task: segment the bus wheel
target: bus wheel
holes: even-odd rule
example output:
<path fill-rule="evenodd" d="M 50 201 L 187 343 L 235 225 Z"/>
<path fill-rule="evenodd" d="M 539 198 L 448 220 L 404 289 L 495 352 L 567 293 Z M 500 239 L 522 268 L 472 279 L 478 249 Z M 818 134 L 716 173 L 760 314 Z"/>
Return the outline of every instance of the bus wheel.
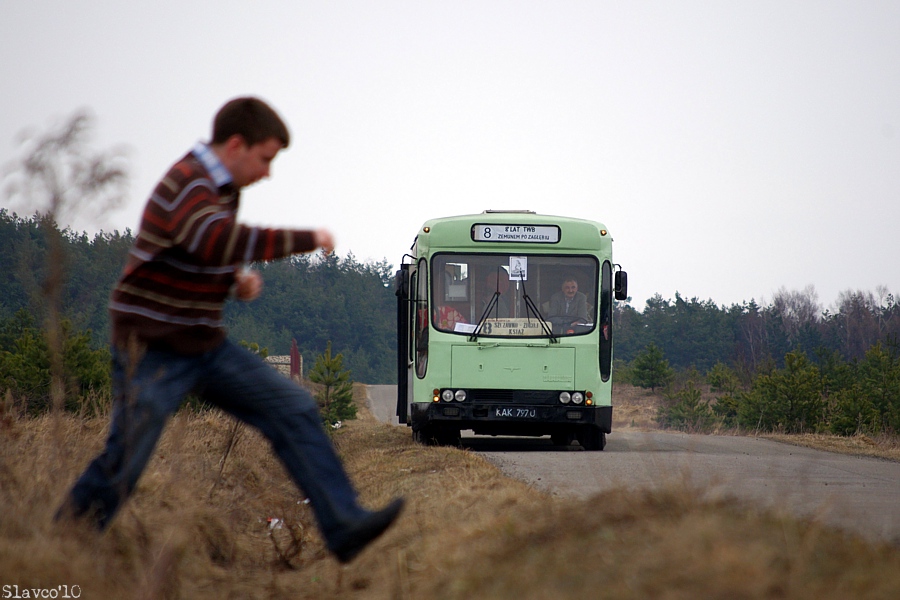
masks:
<path fill-rule="evenodd" d="M 568 446 L 571 444 L 572 438 L 571 434 L 567 432 L 556 432 L 551 434 L 551 440 L 554 446 Z"/>
<path fill-rule="evenodd" d="M 444 428 L 433 426 L 425 426 L 418 430 L 414 430 L 412 435 L 415 442 L 423 445 L 434 446 L 461 446 L 461 440 L 460 430 L 451 428 Z"/>
<path fill-rule="evenodd" d="M 605 448 L 606 442 L 606 434 L 598 428 L 593 426 L 585 426 L 578 434 L 578 440 L 581 446 L 587 451 L 601 451 Z"/>
<path fill-rule="evenodd" d="M 435 437 L 437 444 L 441 446 L 452 446 L 459 447 L 461 444 L 461 439 L 460 430 L 451 428 L 436 430 Z"/>
<path fill-rule="evenodd" d="M 434 428 L 426 426 L 418 430 L 413 429 L 412 436 L 414 441 L 422 445 L 436 445 L 436 441 L 433 429 Z"/>

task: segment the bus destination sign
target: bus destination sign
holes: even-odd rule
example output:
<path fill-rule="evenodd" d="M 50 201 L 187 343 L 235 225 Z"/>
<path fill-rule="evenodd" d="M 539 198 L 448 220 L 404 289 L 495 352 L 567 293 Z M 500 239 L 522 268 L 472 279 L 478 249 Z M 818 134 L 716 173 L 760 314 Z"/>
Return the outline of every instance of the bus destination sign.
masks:
<path fill-rule="evenodd" d="M 516 319 L 494 318 L 488 318 L 483 321 L 482 331 L 485 335 L 506 336 L 541 336 L 552 330 L 552 323 L 546 321 L 542 322 L 536 319 Z"/>
<path fill-rule="evenodd" d="M 551 225 L 475 224 L 472 228 L 472 240 L 478 242 L 503 242 L 536 243 L 558 243 L 560 239 L 560 226 Z"/>

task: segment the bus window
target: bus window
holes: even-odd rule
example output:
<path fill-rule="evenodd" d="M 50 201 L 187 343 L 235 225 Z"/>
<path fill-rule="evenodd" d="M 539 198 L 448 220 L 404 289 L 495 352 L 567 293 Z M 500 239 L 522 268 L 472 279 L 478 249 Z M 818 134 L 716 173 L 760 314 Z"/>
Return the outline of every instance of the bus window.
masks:
<path fill-rule="evenodd" d="M 456 261 L 451 258 L 432 265 L 433 295 L 433 319 L 435 328 L 442 331 L 457 331 L 457 324 L 464 325 L 470 323 L 471 316 L 470 312 L 468 263 L 464 261 Z"/>
<path fill-rule="evenodd" d="M 433 325 L 437 331 L 482 337 L 544 337 L 586 334 L 594 330 L 598 306 L 598 261 L 593 256 L 504 254 L 486 253 L 436 253 L 432 260 Z"/>
<path fill-rule="evenodd" d="M 612 269 L 609 261 L 605 261 L 603 265 L 600 292 L 600 330 L 599 353 L 600 371 L 602 381 L 608 381 L 611 373 L 612 343 L 612 329 L 611 325 L 612 311 Z"/>
<path fill-rule="evenodd" d="M 428 291 L 427 262 L 424 258 L 419 260 L 416 275 L 416 292 L 415 303 L 416 309 L 415 332 L 416 364 L 416 373 L 418 378 L 424 378 L 427 370 L 428 352 L 428 321 Z"/>
<path fill-rule="evenodd" d="M 447 301 L 464 302 L 468 301 L 468 265 L 465 263 L 447 263 L 441 274 L 443 278 L 443 301 Z"/>

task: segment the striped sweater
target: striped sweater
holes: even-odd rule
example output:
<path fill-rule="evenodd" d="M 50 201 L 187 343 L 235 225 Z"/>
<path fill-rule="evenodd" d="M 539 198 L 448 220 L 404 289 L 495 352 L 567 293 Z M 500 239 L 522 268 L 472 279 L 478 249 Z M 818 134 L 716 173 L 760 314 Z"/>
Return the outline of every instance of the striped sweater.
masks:
<path fill-rule="evenodd" d="M 175 164 L 157 186 L 145 207 L 139 231 L 121 276 L 112 293 L 110 304 L 113 344 L 122 347 L 132 337 L 146 346 L 188 354 L 200 353 L 213 349 L 223 341 L 226 333 L 222 325 L 223 306 L 235 281 L 235 274 L 242 264 L 260 260 L 269 260 L 316 249 L 312 231 L 258 228 L 238 224 L 236 218 L 239 202 L 239 190 L 229 183 L 217 187 L 209 165 L 210 153 L 205 156 L 207 166 L 200 162 L 196 148 Z M 231 177 L 226 172 L 216 174 L 215 179 L 229 181 Z"/>

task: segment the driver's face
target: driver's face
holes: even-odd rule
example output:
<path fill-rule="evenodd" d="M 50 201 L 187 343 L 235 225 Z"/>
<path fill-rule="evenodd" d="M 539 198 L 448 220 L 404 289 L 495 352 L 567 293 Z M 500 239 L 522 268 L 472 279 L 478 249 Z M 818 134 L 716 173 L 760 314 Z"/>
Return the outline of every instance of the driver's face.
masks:
<path fill-rule="evenodd" d="M 577 282 L 573 281 L 568 281 L 563 284 L 562 290 L 566 298 L 570 299 L 574 298 L 575 295 L 578 290 L 578 286 Z"/>

